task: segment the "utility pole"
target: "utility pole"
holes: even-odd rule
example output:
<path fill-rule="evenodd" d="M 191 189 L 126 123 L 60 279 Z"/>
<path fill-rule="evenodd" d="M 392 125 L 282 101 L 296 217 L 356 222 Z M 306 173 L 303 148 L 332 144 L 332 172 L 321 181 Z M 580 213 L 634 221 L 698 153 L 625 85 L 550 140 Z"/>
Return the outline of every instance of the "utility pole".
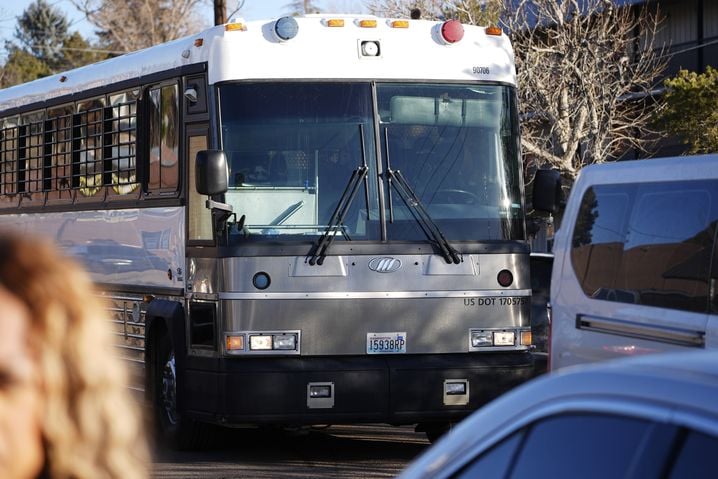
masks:
<path fill-rule="evenodd" d="M 214 8 L 214 24 L 219 25 L 227 23 L 226 4 L 226 0 L 213 0 Z"/>

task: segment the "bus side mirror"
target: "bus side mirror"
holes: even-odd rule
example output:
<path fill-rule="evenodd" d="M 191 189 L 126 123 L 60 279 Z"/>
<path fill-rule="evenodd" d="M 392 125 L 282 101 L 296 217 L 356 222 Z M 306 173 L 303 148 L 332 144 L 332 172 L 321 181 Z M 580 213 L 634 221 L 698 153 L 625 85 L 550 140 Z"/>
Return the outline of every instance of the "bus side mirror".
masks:
<path fill-rule="evenodd" d="M 211 196 L 225 193 L 228 188 L 228 163 L 225 153 L 221 150 L 202 150 L 197 153 L 195 162 L 196 180 L 195 186 L 198 193 L 202 195 Z"/>
<path fill-rule="evenodd" d="M 538 170 L 535 175 L 533 187 L 533 199 L 532 204 L 534 209 L 537 210 L 551 213 L 555 213 L 562 201 L 562 193 L 560 171 L 553 169 L 551 170 Z"/>

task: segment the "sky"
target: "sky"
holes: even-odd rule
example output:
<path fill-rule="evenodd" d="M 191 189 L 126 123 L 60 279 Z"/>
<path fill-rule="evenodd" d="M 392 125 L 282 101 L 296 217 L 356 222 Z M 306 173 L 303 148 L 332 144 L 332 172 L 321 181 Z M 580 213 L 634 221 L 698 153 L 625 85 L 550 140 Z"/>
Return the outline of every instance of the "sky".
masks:
<path fill-rule="evenodd" d="M 292 0 L 245 0 L 245 4 L 239 15 L 246 20 L 251 20 L 275 18 L 287 13 Z M 4 41 L 13 39 L 18 16 L 35 0 L 0 0 L 0 50 L 3 50 Z M 71 31 L 77 30 L 86 38 L 93 38 L 93 26 L 86 21 L 81 13 L 75 8 L 70 0 L 46 0 L 52 5 L 64 13 L 67 17 L 71 24 Z M 331 10 L 335 12 L 356 13 L 367 12 L 360 0 L 315 0 L 314 4 L 324 11 Z M 203 0 L 201 9 L 207 26 L 211 26 L 213 19 L 213 13 L 211 0 Z M 237 0 L 227 0 L 229 14 L 237 4 Z"/>

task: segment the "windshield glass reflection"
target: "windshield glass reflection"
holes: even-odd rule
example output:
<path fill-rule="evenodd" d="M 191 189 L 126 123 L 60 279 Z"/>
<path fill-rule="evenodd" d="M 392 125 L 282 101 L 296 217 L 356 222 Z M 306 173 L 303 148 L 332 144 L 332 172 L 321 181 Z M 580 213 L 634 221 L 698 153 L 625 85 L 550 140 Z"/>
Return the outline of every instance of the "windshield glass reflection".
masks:
<path fill-rule="evenodd" d="M 429 214 L 448 239 L 524 239 L 522 192 L 518 153 L 518 135 L 513 94 L 509 88 L 500 86 L 426 85 L 377 85 L 385 168 L 399 170 L 416 193 Z M 387 226 L 390 239 L 421 239 L 423 235 L 406 204 L 395 199 L 390 204 L 394 221 Z"/>
<path fill-rule="evenodd" d="M 365 163 L 375 168 L 372 145 L 361 144 L 374 137 L 371 110 L 371 91 L 369 84 L 321 84 L 311 83 L 275 84 L 259 83 L 221 86 L 221 94 L 223 147 L 228 157 L 230 172 L 229 190 L 225 198 L 237 214 L 246 216 L 244 235 L 271 237 L 295 235 L 318 236 L 324 232 L 353 171 Z M 349 208 L 341 232 L 354 239 L 378 238 L 376 217 L 371 224 L 368 220 L 367 192 L 363 188 Z M 364 162 L 365 150 L 373 158 Z"/>
<path fill-rule="evenodd" d="M 235 240 L 314 241 L 329 230 L 337 241 L 385 240 L 392 241 L 432 241 L 389 181 L 388 170 L 398 170 L 416 194 L 428 216 L 447 240 L 510 240 L 525 239 L 515 93 L 509 86 L 489 85 L 378 83 L 375 88 L 378 110 L 374 111 L 371 83 L 296 82 L 292 83 L 230 83 L 220 87 L 222 146 L 228 157 L 230 172 L 229 190 L 224 198 L 245 221 L 243 232 L 231 231 Z M 367 164 L 367 175 L 338 228 L 327 228 L 353 172 Z M 380 215 L 380 186 L 383 182 L 384 215 Z M 381 237 L 381 219 L 386 220 L 385 237 Z M 375 132 L 375 116 L 380 130 Z"/>

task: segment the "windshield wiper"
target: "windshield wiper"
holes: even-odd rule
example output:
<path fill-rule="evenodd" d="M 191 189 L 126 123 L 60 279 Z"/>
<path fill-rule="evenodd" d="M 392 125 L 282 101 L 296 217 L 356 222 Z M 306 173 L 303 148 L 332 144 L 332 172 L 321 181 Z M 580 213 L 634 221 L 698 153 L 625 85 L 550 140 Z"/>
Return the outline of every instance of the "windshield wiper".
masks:
<path fill-rule="evenodd" d="M 443 257 L 448 264 L 460 264 L 463 260 L 461 254 L 452 246 L 444 236 L 438 226 L 433 220 L 419 198 L 399 170 L 394 170 L 389 167 L 387 173 L 389 184 L 393 185 L 429 240 L 435 242 L 439 248 Z"/>
<path fill-rule="evenodd" d="M 343 227 L 343 223 L 350 206 L 358 191 L 360 186 L 367 176 L 368 168 L 365 163 L 354 170 L 344 190 L 325 230 L 310 253 L 308 263 L 313 266 L 314 264 L 322 265 L 327 251 L 337 233 L 341 232 L 347 239 L 349 239 Z"/>
<path fill-rule="evenodd" d="M 358 124 L 360 144 L 361 158 L 362 164 L 353 171 L 325 230 L 315 245 L 310 252 L 308 262 L 312 266 L 316 264 L 322 265 L 327 251 L 337 233 L 341 233 L 348 241 L 350 239 L 344 229 L 344 220 L 362 182 L 365 182 L 368 172 L 368 168 L 364 146 L 364 133 L 363 124 Z M 365 199 L 368 206 L 368 190 L 365 186 Z"/>

